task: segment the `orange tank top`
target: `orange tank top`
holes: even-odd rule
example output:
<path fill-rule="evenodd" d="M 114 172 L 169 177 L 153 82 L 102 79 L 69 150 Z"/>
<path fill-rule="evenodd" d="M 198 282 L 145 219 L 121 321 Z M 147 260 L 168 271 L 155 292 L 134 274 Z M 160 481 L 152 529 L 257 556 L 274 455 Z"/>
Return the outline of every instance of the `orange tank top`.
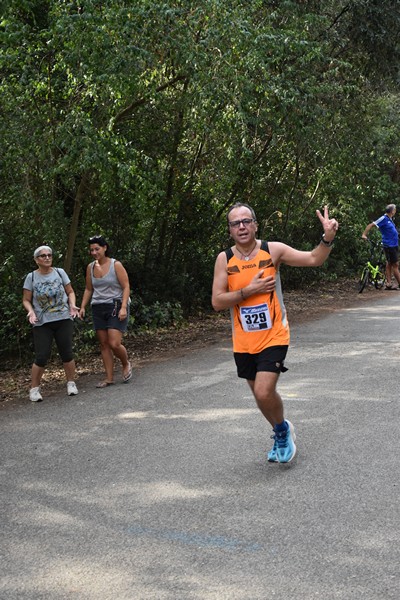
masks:
<path fill-rule="evenodd" d="M 271 276 L 275 277 L 276 283 L 275 289 L 272 293 L 252 295 L 230 309 L 231 315 L 233 347 L 234 352 L 256 354 L 270 346 L 281 345 L 289 345 L 290 337 L 290 332 L 284 305 L 279 271 L 274 266 L 268 247 L 268 242 L 262 241 L 260 249 L 255 257 L 249 261 L 241 260 L 234 255 L 231 248 L 226 251 L 227 259 L 228 291 L 236 291 L 248 285 L 252 279 L 260 270 L 264 270 L 264 277 Z"/>

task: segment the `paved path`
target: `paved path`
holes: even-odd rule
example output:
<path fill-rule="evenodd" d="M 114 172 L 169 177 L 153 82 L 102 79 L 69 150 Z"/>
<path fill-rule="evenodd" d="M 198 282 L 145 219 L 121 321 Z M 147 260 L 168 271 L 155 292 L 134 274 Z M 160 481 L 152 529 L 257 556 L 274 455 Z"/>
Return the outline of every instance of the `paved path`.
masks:
<path fill-rule="evenodd" d="M 27 403 L 9 407 L 1 412 L 1 525 L 0 600 L 212 600 L 287 600 L 338 599 L 387 600 L 400 598 L 399 425 L 400 294 L 381 294 L 378 302 L 341 311 L 319 320 L 292 329 L 292 346 L 287 359 L 288 372 L 281 377 L 280 388 L 289 417 L 297 427 L 299 457 L 289 466 L 267 464 L 265 453 L 270 447 L 269 433 L 244 382 L 236 379 L 229 341 L 139 370 L 131 383 L 100 391 L 84 386 L 76 398 L 53 396 L 38 405 Z"/>

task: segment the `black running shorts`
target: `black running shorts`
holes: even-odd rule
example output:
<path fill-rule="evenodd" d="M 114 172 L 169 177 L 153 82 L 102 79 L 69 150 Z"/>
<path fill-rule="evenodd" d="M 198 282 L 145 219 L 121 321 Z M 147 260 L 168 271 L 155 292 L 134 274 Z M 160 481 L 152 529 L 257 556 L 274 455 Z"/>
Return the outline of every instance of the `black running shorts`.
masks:
<path fill-rule="evenodd" d="M 238 377 L 253 381 L 255 380 L 256 374 L 258 372 L 267 372 L 280 373 L 289 370 L 284 366 L 284 362 L 288 349 L 288 345 L 283 345 L 281 346 L 274 346 L 268 347 L 259 353 L 258 354 L 240 353 L 234 353 L 234 357 L 237 368 Z"/>

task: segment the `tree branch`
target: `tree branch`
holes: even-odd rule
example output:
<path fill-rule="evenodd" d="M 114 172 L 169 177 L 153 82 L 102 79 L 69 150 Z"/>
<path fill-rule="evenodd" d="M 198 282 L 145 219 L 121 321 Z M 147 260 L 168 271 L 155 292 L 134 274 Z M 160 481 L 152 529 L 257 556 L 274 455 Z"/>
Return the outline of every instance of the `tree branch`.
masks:
<path fill-rule="evenodd" d="M 133 102 L 117 114 L 114 120 L 114 127 L 124 120 L 130 117 L 134 110 L 150 101 L 151 97 L 150 94 Z M 173 86 L 178 82 L 187 80 L 187 75 L 179 75 L 156 88 L 155 92 L 158 93 L 163 91 L 168 88 Z"/>

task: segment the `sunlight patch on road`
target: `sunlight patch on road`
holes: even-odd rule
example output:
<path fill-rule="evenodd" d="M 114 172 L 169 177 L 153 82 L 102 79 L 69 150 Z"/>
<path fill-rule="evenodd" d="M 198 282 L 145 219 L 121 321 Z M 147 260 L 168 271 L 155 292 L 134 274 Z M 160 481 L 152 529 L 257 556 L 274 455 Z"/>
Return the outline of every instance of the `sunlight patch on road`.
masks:
<path fill-rule="evenodd" d="M 171 499 L 192 499 L 204 497 L 212 497 L 216 495 L 214 491 L 213 493 L 208 489 L 202 488 L 186 487 L 176 482 L 162 482 L 158 483 L 141 484 L 140 493 L 143 499 L 155 499 L 159 501 Z M 218 495 L 223 495 L 223 491 L 222 489 Z"/>
<path fill-rule="evenodd" d="M 233 420 L 252 414 L 257 414 L 259 410 L 255 409 L 217 409 L 203 410 L 195 412 L 189 410 L 187 413 L 174 413 L 168 414 L 156 413 L 153 411 L 145 412 L 141 411 L 121 413 L 116 418 L 123 420 L 138 420 L 148 418 L 152 418 L 166 420 L 172 420 L 176 419 L 189 420 L 198 422 L 203 421 L 215 421 L 228 419 Z"/>
<path fill-rule="evenodd" d="M 196 413 L 192 413 L 164 415 L 158 415 L 159 418 L 164 419 L 178 419 L 176 418 L 186 419 L 194 421 L 213 421 L 231 419 L 238 419 L 249 414 L 258 413 L 258 409 L 212 409 L 208 410 L 199 411 Z"/>
<path fill-rule="evenodd" d="M 142 411 L 135 411 L 137 412 L 132 412 L 122 413 L 118 415 L 117 414 L 117 418 L 122 419 L 127 419 L 125 420 L 132 419 L 143 419 L 149 416 L 149 413 Z"/>

